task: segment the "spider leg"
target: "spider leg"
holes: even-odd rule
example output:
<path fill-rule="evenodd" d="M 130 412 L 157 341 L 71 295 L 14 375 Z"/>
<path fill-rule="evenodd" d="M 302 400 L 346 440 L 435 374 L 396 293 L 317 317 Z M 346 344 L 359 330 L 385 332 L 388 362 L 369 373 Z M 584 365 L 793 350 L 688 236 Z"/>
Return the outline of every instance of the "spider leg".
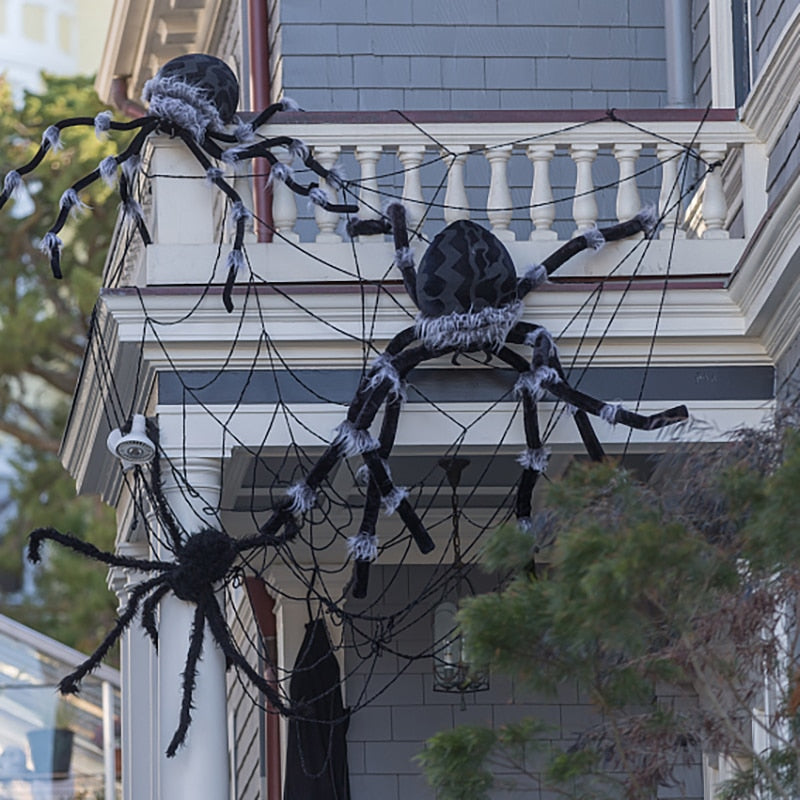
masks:
<path fill-rule="evenodd" d="M 142 606 L 141 620 L 141 624 L 143 628 L 148 635 L 156 651 L 158 650 L 158 633 L 155 616 L 155 612 L 159 602 L 170 589 L 170 585 L 165 583 L 158 587 L 145 601 Z"/>
<path fill-rule="evenodd" d="M 229 662 L 244 672 L 251 681 L 266 697 L 271 705 L 284 716 L 289 716 L 291 712 L 273 686 L 251 666 L 239 651 L 229 632 L 228 628 L 216 598 L 212 595 L 206 609 L 206 617 L 212 634 Z"/>
<path fill-rule="evenodd" d="M 59 691 L 63 694 L 73 694 L 79 692 L 79 685 L 82 679 L 99 665 L 109 650 L 129 625 L 136 614 L 140 600 L 150 590 L 164 581 L 164 576 L 160 575 L 136 585 L 132 590 L 125 607 L 112 629 L 106 636 L 90 657 L 83 662 L 71 673 L 63 678 L 59 684 Z"/>
<path fill-rule="evenodd" d="M 587 248 L 599 249 L 607 242 L 620 240 L 643 232 L 646 237 L 651 236 L 658 224 L 657 214 L 652 207 L 646 207 L 630 220 L 604 228 L 592 228 L 574 237 L 545 259 L 542 264 L 531 267 L 518 282 L 517 291 L 518 298 L 522 298 L 539 285 L 550 275 L 571 258 Z"/>
<path fill-rule="evenodd" d="M 190 635 L 189 646 L 183 674 L 182 698 L 180 712 L 179 723 L 166 751 L 166 756 L 170 758 L 176 754 L 178 748 L 184 743 L 187 732 L 191 722 L 191 713 L 193 706 L 193 696 L 196 686 L 197 666 L 201 656 L 203 644 L 206 606 L 206 602 L 199 602 L 196 606 Z"/>
<path fill-rule="evenodd" d="M 517 492 L 515 507 L 515 514 L 520 525 L 530 525 L 533 491 L 540 476 L 546 469 L 550 451 L 543 445 L 539 428 L 536 402 L 538 398 L 535 389 L 526 377 L 530 374 L 529 364 L 522 356 L 506 347 L 502 347 L 495 355 L 518 371 L 520 377 L 515 387 L 515 392 L 520 398 L 522 405 L 526 448 L 517 460 L 523 468 Z"/>
<path fill-rule="evenodd" d="M 180 128 L 175 128 L 177 133 L 204 169 L 208 177 L 228 198 L 232 204 L 232 217 L 235 224 L 234 240 L 226 261 L 227 275 L 222 297 L 224 306 L 229 313 L 233 311 L 233 305 L 231 297 L 236 275 L 244 265 L 243 249 L 246 221 L 251 214 L 245 207 L 240 195 L 223 177 L 221 171 L 213 166 L 201 148 L 195 141 L 190 133 Z"/>
<path fill-rule="evenodd" d="M 599 462 L 603 460 L 605 455 L 603 449 L 586 412 L 582 409 L 572 406 L 572 414 L 582 441 L 591 460 Z M 525 344 L 532 347 L 541 333 L 547 333 L 546 329 L 538 325 L 521 321 L 510 330 L 507 340 L 512 343 Z M 555 369 L 562 380 L 566 380 L 565 372 L 558 357 L 557 348 L 550 338 L 552 346 L 548 364 Z"/>
<path fill-rule="evenodd" d="M 63 534 L 56 530 L 48 527 L 35 529 L 29 536 L 27 557 L 31 563 L 39 563 L 41 556 L 40 552 L 42 540 L 51 540 L 93 559 L 107 565 L 144 571 L 166 571 L 172 568 L 170 564 L 159 561 L 147 560 L 117 555 L 100 550 L 93 545 L 69 534 Z"/>

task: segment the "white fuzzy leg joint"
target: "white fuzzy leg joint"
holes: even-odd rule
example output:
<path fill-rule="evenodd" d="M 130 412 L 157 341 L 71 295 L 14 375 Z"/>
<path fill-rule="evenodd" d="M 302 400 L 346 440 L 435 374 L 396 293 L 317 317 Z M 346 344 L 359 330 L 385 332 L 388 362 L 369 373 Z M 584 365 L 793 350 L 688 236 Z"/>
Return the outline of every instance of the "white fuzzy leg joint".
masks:
<path fill-rule="evenodd" d="M 55 125 L 51 125 L 43 132 L 42 139 L 42 146 L 46 147 L 54 151 L 57 151 L 63 148 L 63 143 L 61 139 L 60 130 Z"/>
<path fill-rule="evenodd" d="M 99 173 L 101 178 L 107 186 L 112 187 L 116 184 L 118 163 L 114 156 L 106 156 L 100 163 L 98 167 Z"/>
<path fill-rule="evenodd" d="M 287 148 L 293 157 L 294 156 L 304 162 L 308 159 L 310 152 L 308 145 L 304 141 L 297 139 L 292 139 Z"/>
<path fill-rule="evenodd" d="M 237 274 L 244 268 L 244 257 L 242 251 L 237 249 L 232 249 L 228 254 L 225 265 L 225 269 L 229 272 L 232 271 Z"/>
<path fill-rule="evenodd" d="M 360 531 L 357 535 L 347 538 L 347 551 L 355 560 L 372 562 L 378 557 L 378 536 L 365 531 Z"/>
<path fill-rule="evenodd" d="M 6 175 L 4 179 L 3 191 L 7 197 L 10 197 L 13 193 L 20 185 L 22 181 L 22 178 L 19 172 L 15 170 L 11 170 Z"/>
<path fill-rule="evenodd" d="M 286 494 L 293 500 L 289 510 L 293 513 L 306 513 L 316 504 L 316 491 L 303 481 L 288 487 Z"/>
<path fill-rule="evenodd" d="M 283 111 L 292 112 L 301 110 L 299 104 L 293 99 L 289 97 L 283 97 L 280 101 Z"/>
<path fill-rule="evenodd" d="M 524 393 L 529 393 L 535 402 L 541 400 L 548 385 L 559 383 L 561 379 L 556 370 L 547 366 L 541 366 L 533 370 L 520 374 L 514 388 L 515 397 L 519 397 Z"/>
<path fill-rule="evenodd" d="M 413 268 L 415 264 L 413 252 L 410 247 L 404 247 L 396 250 L 394 262 L 396 267 L 401 270 L 409 268 Z"/>
<path fill-rule="evenodd" d="M 252 215 L 251 211 L 246 207 L 242 201 L 235 201 L 231 208 L 231 221 L 235 224 L 242 220 L 248 220 Z"/>
<path fill-rule="evenodd" d="M 309 198 L 312 204 L 322 207 L 326 207 L 330 203 L 330 199 L 326 191 L 320 187 L 317 186 L 310 189 L 309 194 Z"/>
<path fill-rule="evenodd" d="M 51 256 L 55 253 L 60 253 L 63 242 L 54 232 L 47 232 L 40 242 L 39 249 L 46 255 Z"/>
<path fill-rule="evenodd" d="M 293 176 L 293 171 L 291 167 L 285 164 L 278 162 L 270 167 L 270 170 L 267 182 L 267 186 L 271 186 L 276 180 L 284 183 Z"/>
<path fill-rule="evenodd" d="M 596 251 L 598 251 L 605 245 L 606 241 L 603 235 L 597 227 L 592 227 L 582 232 L 588 247 Z"/>
<path fill-rule="evenodd" d="M 222 179 L 224 175 L 224 171 L 220 168 L 215 166 L 211 166 L 206 170 L 205 183 L 210 186 L 214 185 L 215 181 Z"/>
<path fill-rule="evenodd" d="M 76 190 L 73 188 L 68 188 L 62 195 L 60 199 L 60 207 L 62 210 L 66 210 L 74 215 L 80 211 L 89 207 L 81 201 Z"/>
<path fill-rule="evenodd" d="M 140 203 L 131 197 L 128 197 L 123 206 L 124 215 L 129 216 L 135 220 L 144 220 L 144 213 Z"/>
<path fill-rule="evenodd" d="M 651 203 L 643 207 L 638 213 L 635 218 L 639 221 L 642 226 L 645 238 L 652 238 L 655 234 L 660 223 L 657 206 Z"/>
<path fill-rule="evenodd" d="M 141 156 L 137 154 L 130 157 L 122 163 L 122 169 L 129 182 L 133 182 L 137 175 L 141 166 Z"/>
<path fill-rule="evenodd" d="M 601 407 L 599 414 L 600 418 L 612 425 L 616 425 L 618 413 L 622 408 L 622 404 L 618 402 L 606 403 Z"/>
<path fill-rule="evenodd" d="M 389 516 L 395 512 L 400 505 L 408 496 L 408 490 L 403 487 L 395 487 L 394 489 L 382 498 L 382 503 L 383 509 L 386 515 Z"/>
<path fill-rule="evenodd" d="M 355 482 L 357 486 L 364 487 L 368 485 L 371 475 L 369 468 L 367 464 L 363 464 L 356 470 L 355 477 Z"/>
<path fill-rule="evenodd" d="M 544 355 L 548 358 L 558 355 L 558 351 L 552 336 L 547 329 L 541 327 L 533 331 L 528 332 L 525 336 L 524 340 L 524 344 L 532 348 L 539 348 L 543 337 L 548 344 L 547 351 Z"/>
<path fill-rule="evenodd" d="M 405 382 L 401 380 L 400 376 L 391 358 L 388 354 L 384 353 L 374 360 L 368 384 L 368 389 L 375 389 L 386 380 L 391 381 L 391 387 L 387 395 L 387 400 L 394 400 L 398 398 L 405 401 Z"/>
<path fill-rule="evenodd" d="M 341 164 L 336 164 L 328 170 L 327 182 L 335 189 L 340 190 L 345 186 L 347 180 L 345 171 Z"/>
<path fill-rule="evenodd" d="M 370 434 L 368 430 L 356 428 L 348 419 L 335 428 L 336 442 L 342 446 L 344 456 L 348 457 L 377 449 L 379 445 L 378 441 Z"/>
<path fill-rule="evenodd" d="M 527 269 L 523 278 L 530 282 L 532 291 L 547 281 L 548 276 L 546 268 L 541 264 L 535 264 Z"/>
<path fill-rule="evenodd" d="M 550 449 L 545 447 L 538 448 L 528 448 L 521 453 L 517 459 L 518 463 L 525 469 L 531 469 L 541 473 L 546 471 L 551 453 Z"/>
<path fill-rule="evenodd" d="M 105 138 L 105 134 L 110 130 L 112 118 L 112 111 L 107 110 L 97 114 L 94 119 L 94 128 L 96 137 L 101 140 Z"/>

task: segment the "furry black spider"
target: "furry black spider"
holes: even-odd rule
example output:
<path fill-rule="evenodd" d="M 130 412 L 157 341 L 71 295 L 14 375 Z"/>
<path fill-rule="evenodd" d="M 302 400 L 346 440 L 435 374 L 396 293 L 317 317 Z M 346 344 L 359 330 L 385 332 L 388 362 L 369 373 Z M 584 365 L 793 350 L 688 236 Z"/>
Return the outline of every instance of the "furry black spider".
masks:
<path fill-rule="evenodd" d="M 351 235 L 393 233 L 396 261 L 409 296 L 420 311 L 415 324 L 395 335 L 364 377 L 334 440 L 302 481 L 288 489 L 292 512 L 302 514 L 312 509 L 320 486 L 342 458 L 361 454 L 364 464 L 358 473 L 368 488 L 359 534 L 348 538 L 348 549 L 354 560 L 354 597 L 366 595 L 369 565 L 378 555 L 376 525 L 381 505 L 388 514 L 397 511 L 423 554 L 432 551 L 434 543 L 408 499 L 406 491 L 392 483 L 388 462 L 395 438 L 408 374 L 421 363 L 449 354 L 484 352 L 488 358 L 495 356 L 520 373 L 514 390 L 522 405 L 526 447 L 518 459 L 523 472 L 517 489 L 515 515 L 521 527 L 530 526 L 533 488 L 548 462 L 549 450 L 542 444 L 537 417 L 537 402 L 548 392 L 569 405 L 587 453 L 595 461 L 605 457 L 588 415 L 647 431 L 687 420 L 689 414 L 684 404 L 646 417 L 614 403 L 606 403 L 570 387 L 552 337 L 542 326 L 522 321 L 523 298 L 575 254 L 587 248 L 599 249 L 604 243 L 640 234 L 651 236 L 658 222 L 654 210 L 647 208 L 628 221 L 602 229 L 593 228 L 571 239 L 542 263 L 532 267 L 519 279 L 507 249 L 490 231 L 467 219 L 448 224 L 432 241 L 415 270 L 403 205 L 393 202 L 380 220 L 351 220 L 347 229 Z M 383 404 L 386 408 L 377 440 L 368 430 Z M 530 363 L 508 344 L 531 346 L 532 356 Z M 273 515 L 285 514 L 285 504 L 279 505 Z"/>
<path fill-rule="evenodd" d="M 40 562 L 42 541 L 51 540 L 107 565 L 156 574 L 136 585 L 115 624 L 91 656 L 60 681 L 59 689 L 62 694 L 78 693 L 82 679 L 98 666 L 109 650 L 131 623 L 141 607 L 141 624 L 157 649 L 158 637 L 156 610 L 159 602 L 170 590 L 177 598 L 196 605 L 183 677 L 182 697 L 179 723 L 166 751 L 167 757 L 172 757 L 184 742 L 190 723 L 197 668 L 202 650 L 206 622 L 216 643 L 224 653 L 228 665 L 240 669 L 267 698 L 273 707 L 282 714 L 289 716 L 295 711 L 257 671 L 251 667 L 237 647 L 228 627 L 216 596 L 220 586 L 234 574 L 234 564 L 241 553 L 270 546 L 279 547 L 291 539 L 296 530 L 288 504 L 283 513 L 276 514 L 271 524 L 263 527 L 256 535 L 242 539 L 235 539 L 216 529 L 206 528 L 183 538 L 160 493 L 156 467 L 154 481 L 158 513 L 169 533 L 175 560 L 148 560 L 121 556 L 106 552 L 69 534 L 64 534 L 52 528 L 40 528 L 29 534 L 28 557 L 33 564 Z M 274 535 L 282 526 L 284 535 Z"/>
<path fill-rule="evenodd" d="M 332 203 L 326 191 L 314 182 L 303 184 L 294 180 L 292 168 L 278 161 L 271 148 L 282 146 L 301 159 L 305 166 L 335 189 L 343 188 L 344 182 L 338 171 L 326 169 L 313 158 L 308 147 L 301 141 L 290 137 L 258 138 L 256 132 L 278 111 L 299 110 L 295 102 L 287 98 L 272 104 L 248 123 L 241 122 L 235 114 L 239 95 L 239 84 L 234 74 L 222 60 L 206 54 L 187 54 L 168 61 L 145 85 L 143 99 L 149 103 L 149 114 L 129 122 L 114 121 L 110 112 L 103 112 L 94 117 L 76 117 L 62 120 L 46 128 L 39 149 L 29 162 L 6 173 L 0 197 L 0 209 L 7 202 L 25 175 L 31 172 L 41 163 L 48 151 L 59 149 L 61 130 L 78 126 L 94 126 L 98 136 L 108 131 L 138 131 L 121 153 L 104 159 L 95 170 L 76 182 L 62 194 L 58 218 L 42 239 L 41 248 L 49 257 L 54 278 L 62 278 L 60 259 L 62 242 L 58 235 L 73 212 L 82 207 L 79 193 L 100 178 L 113 185 L 120 167 L 119 192 L 124 214 L 132 218 L 145 245 L 151 243 L 141 207 L 131 194 L 131 185 L 140 161 L 140 153 L 149 135 L 160 133 L 180 138 L 205 171 L 208 181 L 224 192 L 231 204 L 231 216 L 235 226 L 234 242 L 226 260 L 227 276 L 222 300 L 229 313 L 233 308 L 231 294 L 236 275 L 244 264 L 243 247 L 246 223 L 251 214 L 236 191 L 223 177 L 223 171 L 209 159 L 228 163 L 264 157 L 270 164 L 270 180 L 280 180 L 296 193 L 309 198 L 313 203 L 336 213 L 357 213 L 357 205 Z M 219 143 L 230 145 L 224 150 Z"/>

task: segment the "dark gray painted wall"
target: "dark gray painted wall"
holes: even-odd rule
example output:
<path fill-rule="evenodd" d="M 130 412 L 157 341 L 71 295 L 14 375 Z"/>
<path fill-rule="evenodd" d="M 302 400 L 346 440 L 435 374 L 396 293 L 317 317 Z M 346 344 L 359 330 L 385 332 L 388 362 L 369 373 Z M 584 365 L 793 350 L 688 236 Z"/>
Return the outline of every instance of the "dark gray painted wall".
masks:
<path fill-rule="evenodd" d="M 753 12 L 752 17 L 752 27 L 754 71 L 756 76 L 760 72 L 778 40 L 783 29 L 797 6 L 797 0 L 751 0 Z"/>
<path fill-rule="evenodd" d="M 667 102 L 662 0 L 562 0 L 554 3 L 526 0 L 409 0 L 399 3 L 386 0 L 276 0 L 272 23 L 273 47 L 279 62 L 273 63 L 273 75 L 282 76 L 283 90 L 308 108 L 318 110 L 459 109 L 658 107 Z"/>
<path fill-rule="evenodd" d="M 711 79 L 710 30 L 708 0 L 692 0 L 693 63 L 695 98 L 695 105 L 699 107 L 706 107 L 711 101 L 712 96 Z"/>

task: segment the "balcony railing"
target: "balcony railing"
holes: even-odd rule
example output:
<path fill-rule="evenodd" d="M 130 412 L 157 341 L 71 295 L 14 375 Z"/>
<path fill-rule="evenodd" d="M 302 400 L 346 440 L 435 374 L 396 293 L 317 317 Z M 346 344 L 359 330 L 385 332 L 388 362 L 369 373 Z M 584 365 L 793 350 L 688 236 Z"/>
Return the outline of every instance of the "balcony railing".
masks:
<path fill-rule="evenodd" d="M 342 164 L 361 218 L 376 217 L 391 198 L 403 198 L 412 224 L 429 236 L 455 219 L 475 218 L 515 250 L 532 249 L 531 262 L 539 251 L 591 226 L 629 218 L 646 203 L 655 203 L 662 218 L 660 239 L 745 240 L 766 208 L 764 151 L 751 130 L 737 121 L 732 111 L 666 110 L 619 112 L 614 118 L 601 112 L 535 112 L 287 113 L 261 131 L 265 136 L 302 138 L 325 167 Z M 144 181 L 151 181 L 152 193 L 143 195 L 156 245 L 211 246 L 219 242 L 226 211 L 224 197 L 196 180 L 204 174 L 179 141 L 154 139 Z M 273 247 L 290 245 L 316 255 L 346 241 L 341 216 L 310 204 L 277 181 L 273 186 L 269 232 Z M 227 172 L 248 205 L 258 207 L 253 195 L 263 188 L 264 178 L 249 162 Z M 174 282 L 181 270 L 138 269 L 132 262 L 113 283 Z M 735 265 L 700 263 L 686 270 L 727 272 Z M 308 275 L 295 273 L 295 280 L 320 280 L 320 270 L 311 268 Z M 288 165 L 293 157 L 282 148 L 274 148 L 277 158 Z M 727 262 L 742 248 L 723 248 Z"/>

